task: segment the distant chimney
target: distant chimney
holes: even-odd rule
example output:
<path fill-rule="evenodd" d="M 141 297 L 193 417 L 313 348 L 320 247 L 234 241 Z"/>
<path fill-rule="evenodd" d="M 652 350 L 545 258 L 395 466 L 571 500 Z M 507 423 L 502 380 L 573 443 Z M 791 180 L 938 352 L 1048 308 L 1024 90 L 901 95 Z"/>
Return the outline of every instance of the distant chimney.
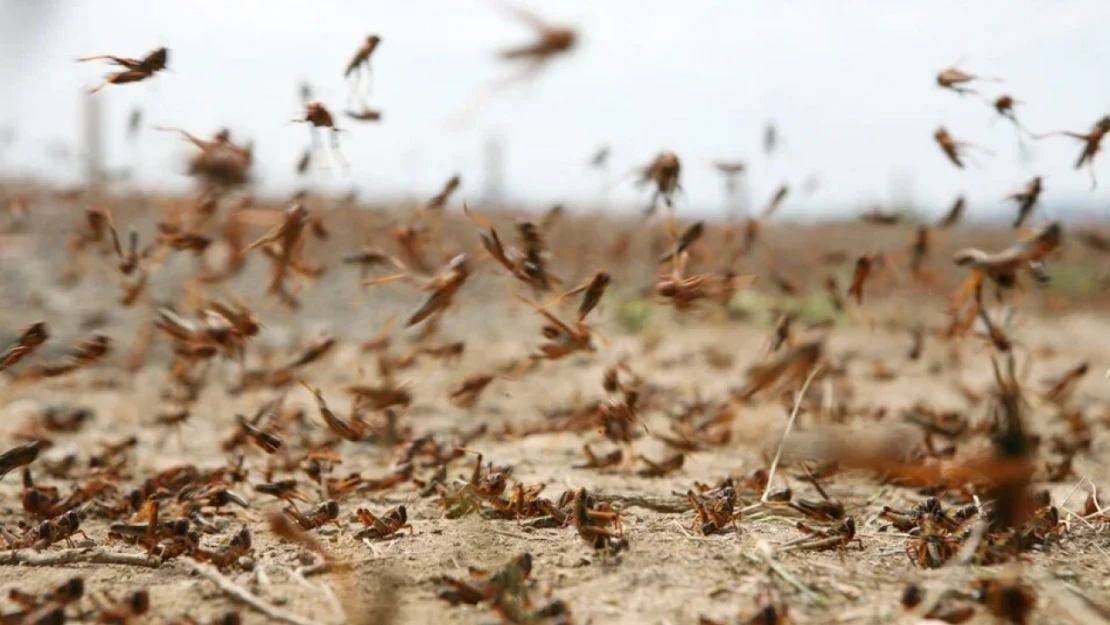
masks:
<path fill-rule="evenodd" d="M 82 94 L 84 121 L 84 159 L 86 183 L 91 186 L 97 186 L 104 180 L 103 114 L 102 107 L 102 97 Z"/>
<path fill-rule="evenodd" d="M 889 208 L 896 211 L 911 210 L 915 209 L 916 196 L 915 179 L 911 170 L 904 168 L 898 168 L 891 171 L 889 178 Z"/>
<path fill-rule="evenodd" d="M 486 139 L 483 156 L 484 177 L 483 204 L 492 205 L 501 205 L 505 202 L 504 191 L 504 153 L 503 142 L 499 136 L 492 136 Z"/>
<path fill-rule="evenodd" d="M 724 177 L 725 214 L 728 219 L 736 219 L 751 215 L 750 194 L 745 172 L 738 172 Z"/>

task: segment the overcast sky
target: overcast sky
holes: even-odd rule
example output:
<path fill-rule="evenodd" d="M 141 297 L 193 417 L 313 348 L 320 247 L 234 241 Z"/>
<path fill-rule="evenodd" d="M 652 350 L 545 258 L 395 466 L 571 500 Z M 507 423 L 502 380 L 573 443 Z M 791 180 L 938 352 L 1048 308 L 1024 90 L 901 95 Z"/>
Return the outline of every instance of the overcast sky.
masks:
<path fill-rule="evenodd" d="M 968 71 L 1005 78 L 1002 84 L 983 83 L 986 94 L 1010 93 L 1019 100 L 1018 117 L 1034 131 L 1085 130 L 1110 110 L 1110 3 L 1105 0 L 880 2 L 844 0 L 744 1 L 574 0 L 522 3 L 551 21 L 578 27 L 582 42 L 569 57 L 556 60 L 535 82 L 499 94 L 465 130 L 450 128 L 449 121 L 485 83 L 511 70 L 495 59 L 496 50 L 527 41 L 532 32 L 486 0 L 369 0 L 322 2 L 259 0 L 124 1 L 0 0 L 0 124 L 16 129 L 17 143 L 1 158 L 5 170 L 66 178 L 77 174 L 76 164 L 50 158 L 48 145 L 79 138 L 81 89 L 96 84 L 106 69 L 97 63 L 75 64 L 76 56 L 100 53 L 139 56 L 161 44 L 171 49 L 170 71 L 147 83 L 109 87 L 99 94 L 108 120 L 109 162 L 131 168 L 142 183 L 183 184 L 181 158 L 188 152 L 175 136 L 146 130 L 137 148 L 124 143 L 124 125 L 131 107 L 140 106 L 148 123 L 180 126 L 205 136 L 224 124 L 239 138 L 256 140 L 261 187 L 280 193 L 309 184 L 341 191 L 357 187 L 363 196 L 433 193 L 455 171 L 463 176 L 462 197 L 479 197 L 484 189 L 483 143 L 496 135 L 504 140 L 506 193 L 537 206 L 564 200 L 573 208 L 598 200 L 603 181 L 584 164 L 601 144 L 611 144 L 613 179 L 668 148 L 683 158 L 684 206 L 710 209 L 719 205 L 723 185 L 708 163 L 723 158 L 748 160 L 751 198 L 761 205 L 783 181 L 798 187 L 813 173 L 822 183 L 812 195 L 788 199 L 783 215 L 801 215 L 909 199 L 939 213 L 959 193 L 968 193 L 973 211 L 1003 209 L 1002 197 L 1038 174 L 1045 176 L 1046 206 L 1084 199 L 1102 205 L 1110 190 L 1110 166 L 1105 155 L 1099 167 L 1104 186 L 1091 193 L 1088 173 L 1071 169 L 1081 145 L 1065 137 L 1038 142 L 1030 158 L 1020 159 L 1014 129 L 982 101 L 938 89 L 936 71 L 960 60 Z M 385 111 L 379 126 L 346 121 L 342 145 L 351 170 L 331 169 L 298 181 L 293 166 L 310 138 L 306 126 L 286 123 L 299 111 L 298 83 L 305 79 L 337 115 L 348 101 L 343 66 L 368 33 L 381 34 L 370 104 Z M 941 123 L 955 136 L 994 150 L 961 172 L 947 162 L 931 137 Z M 761 153 L 762 127 L 773 119 L 784 137 L 781 150 L 769 158 Z M 647 195 L 625 180 L 608 194 L 611 201 L 645 202 Z"/>

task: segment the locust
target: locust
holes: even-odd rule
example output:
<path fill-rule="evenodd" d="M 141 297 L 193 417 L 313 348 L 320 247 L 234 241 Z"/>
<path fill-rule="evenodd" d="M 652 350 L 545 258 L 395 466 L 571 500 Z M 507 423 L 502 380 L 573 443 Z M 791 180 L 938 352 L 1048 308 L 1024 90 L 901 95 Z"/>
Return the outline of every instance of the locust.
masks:
<path fill-rule="evenodd" d="M 381 110 L 364 107 L 360 110 L 354 110 L 348 109 L 343 112 L 349 118 L 357 121 L 372 122 L 376 122 L 381 121 L 383 115 Z"/>
<path fill-rule="evenodd" d="M 423 205 L 422 210 L 427 211 L 440 212 L 444 209 L 451 197 L 458 189 L 461 185 L 461 176 L 457 174 L 447 180 L 439 192 L 431 198 Z M 464 211 L 466 210 L 464 204 Z"/>
<path fill-rule="evenodd" d="M 303 175 L 307 173 L 312 162 L 312 152 L 311 148 L 306 148 L 302 153 L 295 166 L 295 170 L 298 175 Z"/>
<path fill-rule="evenodd" d="M 547 271 L 543 247 L 543 240 L 538 226 L 530 222 L 521 222 L 517 227 L 524 245 L 524 251 L 504 246 L 497 232 L 484 217 L 473 211 L 464 203 L 464 213 L 487 232 L 480 234 L 481 243 L 491 257 L 509 271 L 512 276 L 530 286 L 536 295 L 551 291 L 553 283 L 559 283 L 558 279 Z"/>
<path fill-rule="evenodd" d="M 28 465 L 35 461 L 38 456 L 40 451 L 48 445 L 43 440 L 37 440 L 8 449 L 0 454 L 0 479 L 8 473 L 14 470 Z"/>
<path fill-rule="evenodd" d="M 71 510 L 56 517 L 49 519 L 29 528 L 20 536 L 15 536 L 0 527 L 0 536 L 10 549 L 16 549 L 31 548 L 37 551 L 43 550 L 60 541 L 64 541 L 70 547 L 74 547 L 72 537 L 79 533 L 88 541 L 87 536 L 80 526 L 80 517 L 76 511 Z"/>
<path fill-rule="evenodd" d="M 739 189 L 739 182 L 742 175 L 746 172 L 748 167 L 746 163 L 742 161 L 733 161 L 719 160 L 712 163 L 715 170 L 724 177 L 725 196 L 731 198 L 736 195 Z"/>
<path fill-rule="evenodd" d="M 642 455 L 637 457 L 647 466 L 637 471 L 637 475 L 641 477 L 663 477 L 673 472 L 680 470 L 684 464 L 685 456 L 681 453 L 676 453 L 660 461 L 655 461 Z"/>
<path fill-rule="evenodd" d="M 658 201 L 661 197 L 668 208 L 673 208 L 673 196 L 682 189 L 680 182 L 681 164 L 679 157 L 673 152 L 669 151 L 660 152 L 647 166 L 640 169 L 637 185 L 641 187 L 652 183 L 655 187 L 651 201 L 644 211 L 644 215 L 650 215 L 654 213 Z"/>
<path fill-rule="evenodd" d="M 48 325 L 41 321 L 30 324 L 22 330 L 15 344 L 2 354 L 0 354 L 0 372 L 17 364 L 29 355 L 33 354 L 38 348 L 48 340 L 50 335 Z"/>
<path fill-rule="evenodd" d="M 371 269 L 378 266 L 389 265 L 404 272 L 405 266 L 401 261 L 379 249 L 367 246 L 363 246 L 358 252 L 342 256 L 341 263 L 359 266 L 360 276 L 361 280 L 367 280 Z"/>
<path fill-rule="evenodd" d="M 943 69 L 936 75 L 936 82 L 939 87 L 953 91 L 961 95 L 972 94 L 978 93 L 976 91 L 963 85 L 977 80 L 995 82 L 1002 82 L 998 78 L 976 75 L 968 73 L 954 66 Z"/>
<path fill-rule="evenodd" d="M 600 146 L 593 154 L 588 161 L 588 167 L 592 169 L 605 170 L 611 151 L 610 146 Z"/>
<path fill-rule="evenodd" d="M 959 266 L 969 267 L 971 274 L 952 296 L 953 305 L 959 307 L 971 294 L 976 294 L 977 300 L 985 278 L 989 279 L 1001 288 L 1012 288 L 1016 283 L 1018 270 L 1025 269 L 1039 276 L 1043 274 L 1043 259 L 1060 245 L 1062 238 L 1062 225 L 1055 221 L 1047 224 L 1003 251 L 993 254 L 974 248 L 967 248 L 956 252 L 953 256 L 953 261 Z"/>
<path fill-rule="evenodd" d="M 337 435 L 345 440 L 352 441 L 359 441 L 364 439 L 369 432 L 370 426 L 356 416 L 353 421 L 348 422 L 336 415 L 330 410 L 319 389 L 313 388 L 303 381 L 300 382 L 315 397 L 321 416 L 330 430 Z"/>
<path fill-rule="evenodd" d="M 572 465 L 572 468 L 581 469 L 593 468 L 594 469 L 602 469 L 619 466 L 623 459 L 623 450 L 618 448 L 607 454 L 598 456 L 588 444 L 583 446 L 583 452 L 586 458 L 584 463 Z"/>
<path fill-rule="evenodd" d="M 579 536 L 596 550 L 615 553 L 628 547 L 627 539 L 624 538 L 623 528 L 620 524 L 620 516 L 616 513 L 611 513 L 594 507 L 594 503 L 586 488 L 580 488 L 574 495 L 572 517 Z M 609 529 L 610 524 L 615 525 L 616 529 Z"/>
<path fill-rule="evenodd" d="M 23 379 L 32 380 L 42 378 L 50 378 L 63 376 L 82 368 L 90 366 L 100 361 L 111 351 L 112 341 L 108 336 L 98 333 L 94 333 L 70 350 L 66 357 L 58 362 L 50 363 L 42 363 L 28 369 L 23 375 Z"/>
<path fill-rule="evenodd" d="M 96 609 L 96 623 L 108 625 L 127 625 L 150 611 L 150 599 L 148 591 L 144 588 L 130 593 L 125 599 L 117 600 L 106 593 L 103 598 L 97 595 L 91 595 L 90 599 Z"/>
<path fill-rule="evenodd" d="M 406 320 L 405 327 L 411 327 L 442 313 L 452 305 L 455 296 L 470 275 L 470 263 L 466 254 L 458 254 L 450 260 L 440 273 L 422 283 L 417 283 L 421 290 L 428 291 L 429 295 L 425 300 Z M 416 280 L 406 273 L 402 273 L 391 276 L 364 281 L 363 284 L 372 285 L 379 285 L 400 279 L 404 279 L 411 282 Z"/>
<path fill-rule="evenodd" d="M 784 388 L 790 385 L 799 385 L 821 358 L 823 353 L 823 341 L 818 339 L 803 343 L 774 357 L 767 362 L 754 365 L 747 370 L 747 384 L 735 394 L 740 401 L 748 400 L 763 390 L 776 386 Z"/>
<path fill-rule="evenodd" d="M 273 258 L 274 263 L 270 281 L 266 289 L 267 293 L 282 293 L 286 277 L 291 268 L 297 263 L 303 247 L 303 232 L 310 219 L 310 212 L 303 204 L 295 203 L 285 211 L 282 221 L 261 237 L 245 247 L 239 252 L 240 256 L 263 246 L 276 245 L 278 250 Z"/>
<path fill-rule="evenodd" d="M 750 254 L 759 240 L 765 224 L 781 206 L 789 195 L 790 187 L 784 184 L 778 187 L 758 217 L 750 218 L 745 222 L 741 249 L 744 255 Z"/>
<path fill-rule="evenodd" d="M 142 108 L 135 107 L 129 112 L 126 128 L 126 138 L 129 143 L 133 143 L 137 138 L 141 129 L 143 114 Z"/>
<path fill-rule="evenodd" d="M 286 507 L 281 511 L 288 516 L 302 528 L 307 531 L 318 528 L 328 523 L 333 523 L 338 524 L 337 520 L 339 512 L 339 507 L 337 502 L 333 499 L 329 499 L 307 512 L 303 513 L 299 512 L 293 507 Z"/>
<path fill-rule="evenodd" d="M 956 140 L 943 126 L 937 129 L 934 133 L 934 138 L 948 159 L 959 168 L 964 168 L 963 158 L 965 157 L 967 148 L 976 148 L 988 154 L 991 154 L 990 150 L 975 145 L 969 142 Z"/>
<path fill-rule="evenodd" d="M 407 511 L 403 504 L 384 512 L 380 518 L 367 509 L 359 508 L 356 513 L 364 528 L 355 534 L 355 538 L 383 539 L 395 534 L 403 529 L 408 529 L 413 534 L 413 528 L 407 522 Z"/>
<path fill-rule="evenodd" d="M 972 586 L 974 590 L 973 600 L 984 605 L 989 613 L 999 620 L 1016 625 L 1025 625 L 1031 622 L 1032 613 L 1037 605 L 1037 596 L 1034 588 L 1020 579 L 1013 578 L 977 579 Z"/>
<path fill-rule="evenodd" d="M 1099 118 L 1087 133 L 1083 133 L 1064 131 L 1051 132 L 1043 135 L 1035 135 L 1035 138 L 1040 139 L 1058 135 L 1067 136 L 1084 142 L 1084 147 L 1073 167 L 1078 170 L 1087 164 L 1089 170 L 1093 189 L 1097 188 L 1097 180 L 1094 170 L 1094 159 L 1100 149 L 1103 138 L 1110 130 L 1110 115 Z"/>
<path fill-rule="evenodd" d="M 487 99 L 499 92 L 515 84 L 530 81 L 540 74 L 554 58 L 566 56 L 573 51 L 578 42 L 578 35 L 574 28 L 549 23 L 534 13 L 499 0 L 495 3 L 507 14 L 530 27 L 536 32 L 537 38 L 533 42 L 504 49 L 498 52 L 497 56 L 501 61 L 522 64 L 519 70 L 510 73 L 504 77 L 485 86 L 475 97 L 472 104 L 462 113 L 461 120 L 475 112 Z"/>
<path fill-rule="evenodd" d="M 542 359 L 557 360 L 578 352 L 591 352 L 595 350 L 592 340 L 593 333 L 588 325 L 580 318 L 572 324 L 568 324 L 549 311 L 547 307 L 534 302 L 519 294 L 515 294 L 517 298 L 524 302 L 545 318 L 546 323 L 543 327 L 542 331 L 546 341 L 539 346 L 539 352 L 530 357 L 534 360 Z"/>
<path fill-rule="evenodd" d="M 1018 120 L 1014 111 L 1014 105 L 1022 104 L 1009 95 L 1004 94 L 997 97 L 991 104 L 999 116 L 1006 119 L 1012 123 L 1016 130 L 1019 143 L 1019 147 L 1023 147 L 1022 138 L 1022 133 L 1030 134 Z"/>
<path fill-rule="evenodd" d="M 913 241 L 910 246 L 910 272 L 913 279 L 921 281 L 924 277 L 924 266 L 928 258 L 930 250 L 930 229 L 926 226 L 919 226 L 916 232 Z"/>
<path fill-rule="evenodd" d="M 163 126 L 154 126 L 155 130 L 166 132 L 174 132 L 180 134 L 183 139 L 187 141 L 206 154 L 211 154 L 219 150 L 227 150 L 242 158 L 249 160 L 250 156 L 250 148 L 238 145 L 231 140 L 231 132 L 225 128 L 219 130 L 214 134 L 212 139 L 203 139 L 183 129 Z"/>
<path fill-rule="evenodd" d="M 766 587 L 760 594 L 760 607 L 750 614 L 728 621 L 736 625 L 789 625 L 794 621 L 790 621 L 788 605 L 780 599 L 774 591 Z M 714 620 L 701 615 L 698 621 L 698 625 L 726 625 L 725 622 Z"/>
<path fill-rule="evenodd" d="M 1027 184 L 1024 190 L 1009 195 L 1004 199 L 1014 201 L 1018 206 L 1018 213 L 1013 224 L 1014 229 L 1020 228 L 1030 217 L 1043 190 L 1042 179 L 1040 176 L 1036 176 Z"/>
<path fill-rule="evenodd" d="M 94 94 L 110 84 L 123 84 L 143 81 L 166 68 L 168 60 L 168 50 L 160 46 L 143 57 L 138 59 L 108 55 L 96 55 L 77 58 L 78 62 L 85 62 L 97 60 L 106 60 L 117 66 L 121 66 L 125 70 L 109 73 L 106 77 L 104 82 L 88 91 L 89 94 Z"/>
<path fill-rule="evenodd" d="M 211 194 L 218 196 L 229 189 L 241 186 L 250 181 L 250 169 L 253 163 L 253 148 L 250 144 L 240 145 L 232 141 L 230 131 L 225 128 L 220 129 L 214 134 L 212 139 L 202 139 L 182 129 L 159 126 L 154 126 L 155 130 L 179 133 L 183 138 L 200 150 L 189 162 L 189 173 L 200 180 Z"/>
<path fill-rule="evenodd" d="M 354 75 L 354 82 L 352 89 L 357 88 L 364 72 L 367 76 L 368 80 L 372 79 L 371 57 L 377 49 L 381 42 L 381 37 L 375 33 L 367 36 L 363 43 L 355 53 L 346 66 L 344 73 L 344 77 L 349 79 Z"/>
<path fill-rule="evenodd" d="M 862 551 L 863 547 L 862 539 L 856 537 L 856 526 L 853 517 L 848 517 L 841 522 L 831 528 L 816 528 L 799 521 L 795 526 L 807 536 L 787 543 L 781 546 L 782 551 L 801 550 L 807 550 L 822 551 L 836 548 L 843 553 L 854 541 Z"/>
<path fill-rule="evenodd" d="M 952 227 L 959 223 L 962 218 L 966 205 L 966 198 L 962 195 L 957 197 L 950 208 L 937 224 L 937 228 L 942 229 L 947 229 Z"/>
<path fill-rule="evenodd" d="M 863 287 L 872 270 L 875 260 L 875 256 L 871 254 L 859 256 L 856 261 L 853 273 L 852 281 L 847 292 L 848 295 L 856 300 L 857 305 L 862 305 L 863 297 Z"/>
<path fill-rule="evenodd" d="M 678 255 L 683 253 L 695 243 L 704 233 L 706 224 L 702 221 L 697 221 L 689 226 L 676 241 L 673 250 L 665 254 L 659 258 L 658 263 L 662 264 L 670 261 Z"/>
<path fill-rule="evenodd" d="M 806 474 L 806 478 L 817 490 L 822 497 L 822 501 L 816 501 L 801 499 L 786 503 L 789 507 L 817 521 L 830 522 L 840 521 L 845 516 L 845 509 L 843 503 L 830 498 L 815 476 L 810 472 L 809 468 L 803 465 Z"/>
<path fill-rule="evenodd" d="M 714 499 L 706 500 L 698 496 L 691 490 L 687 491 L 686 496 L 696 512 L 696 518 L 690 523 L 689 529 L 697 529 L 704 535 L 723 533 L 730 527 L 735 532 L 740 532 L 738 522 L 743 514 L 735 508 L 737 502 L 735 490 L 730 486 L 726 486 L 716 493 Z"/>
<path fill-rule="evenodd" d="M 781 141 L 777 125 L 772 121 L 768 121 L 764 124 L 762 143 L 763 151 L 765 155 L 770 156 L 776 151 Z"/>
<path fill-rule="evenodd" d="M 320 142 L 316 129 L 323 128 L 329 135 L 329 148 L 334 158 L 343 166 L 348 166 L 347 162 L 339 150 L 339 134 L 344 131 L 336 125 L 335 120 L 330 111 L 320 101 L 311 101 L 306 104 L 303 116 L 291 120 L 296 123 L 307 123 L 310 127 L 313 149 L 319 148 Z"/>
<path fill-rule="evenodd" d="M 472 409 L 476 404 L 481 394 L 496 376 L 489 374 L 474 374 L 464 379 L 448 391 L 449 398 L 455 406 L 466 409 Z"/>
<path fill-rule="evenodd" d="M 298 489 L 298 483 L 296 479 L 287 479 L 275 482 L 259 483 L 254 485 L 254 489 L 258 492 L 273 496 L 284 501 L 292 507 L 296 508 L 293 500 L 308 501 Z"/>
<path fill-rule="evenodd" d="M 740 276 L 728 270 L 691 276 L 685 276 L 685 269 L 689 261 L 689 252 L 682 252 L 674 257 L 674 266 L 671 272 L 663 272 L 658 275 L 654 291 L 661 300 L 670 304 L 678 311 L 688 311 L 700 302 L 707 299 L 715 302 L 724 307 L 737 290 L 754 282 L 754 276 Z"/>
<path fill-rule="evenodd" d="M 859 217 L 861 221 L 871 224 L 883 226 L 891 226 L 896 225 L 902 221 L 903 216 L 900 213 L 884 211 L 877 207 L 863 213 Z"/>

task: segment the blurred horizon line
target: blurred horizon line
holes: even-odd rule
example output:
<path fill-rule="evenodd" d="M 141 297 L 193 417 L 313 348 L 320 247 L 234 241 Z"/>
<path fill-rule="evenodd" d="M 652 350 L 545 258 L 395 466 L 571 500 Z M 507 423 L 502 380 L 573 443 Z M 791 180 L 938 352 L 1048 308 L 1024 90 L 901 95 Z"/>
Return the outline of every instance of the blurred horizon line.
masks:
<path fill-rule="evenodd" d="M 500 213 L 539 214 L 561 205 L 568 214 L 581 216 L 602 215 L 618 219 L 644 219 L 647 202 L 637 203 L 604 200 L 588 202 L 537 202 L 506 191 L 498 201 L 490 202 L 479 191 L 474 198 L 462 198 L 450 204 L 446 211 L 460 213 L 463 199 L 474 208 Z M 874 203 L 826 205 L 820 210 L 783 209 L 769 223 L 779 225 L 844 224 L 860 221 L 860 216 L 879 207 L 885 214 L 901 215 L 901 221 L 893 226 L 924 225 L 938 221 L 951 206 L 929 208 L 918 204 L 880 206 Z M 252 188 L 248 186 L 236 191 L 253 196 L 255 206 L 284 205 L 296 201 L 299 194 L 344 203 L 361 210 L 381 210 L 413 208 L 426 201 L 430 195 L 411 192 L 378 192 L 371 194 L 355 189 L 345 192 L 303 187 L 290 192 L 280 192 L 272 188 Z M 1110 217 L 1095 198 L 1061 200 L 1057 197 L 1049 211 L 1038 205 L 1032 223 L 1041 223 L 1056 220 L 1066 223 L 1110 223 Z M 169 188 L 157 183 L 137 184 L 109 175 L 96 191 L 109 198 L 154 197 L 186 198 L 196 193 L 191 186 Z M 701 220 L 716 223 L 748 220 L 750 212 L 729 211 L 724 205 L 711 206 L 704 202 L 683 204 L 679 199 L 675 211 L 679 221 Z M 969 225 L 991 227 L 1012 222 L 1016 209 L 1001 201 L 993 208 L 968 200 L 961 223 Z M 0 174 L 0 190 L 23 186 L 40 191 L 44 189 L 61 192 L 94 190 L 98 185 L 82 181 L 70 184 L 34 176 L 16 176 Z M 653 216 L 665 215 L 668 209 L 660 203 Z"/>

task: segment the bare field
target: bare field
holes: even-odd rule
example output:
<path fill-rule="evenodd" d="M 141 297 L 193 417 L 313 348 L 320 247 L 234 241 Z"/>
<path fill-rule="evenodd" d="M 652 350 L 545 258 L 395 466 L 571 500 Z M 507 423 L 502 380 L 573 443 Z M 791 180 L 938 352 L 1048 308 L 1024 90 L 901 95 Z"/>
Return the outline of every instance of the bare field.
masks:
<path fill-rule="evenodd" d="M 485 462 L 511 467 L 505 499 L 516 485 L 543 485 L 548 500 L 581 488 L 619 512 L 628 548 L 615 554 L 593 549 L 574 525 L 534 529 L 531 518 L 486 519 L 493 507 L 449 520 L 439 495 L 419 493 L 436 471 L 417 455 L 412 478 L 388 489 L 333 495 L 340 507 L 337 524 L 310 531 L 351 573 L 304 571 L 320 557 L 274 535 L 266 518 L 285 504 L 253 488 L 275 463 L 270 480 L 297 479 L 305 510 L 329 497 L 300 462 L 309 442 L 334 451 L 341 463 L 323 469 L 323 477 L 381 478 L 395 470 L 406 441 L 324 443 L 333 438 L 309 392 L 298 384 L 229 393 L 239 380 L 239 364 L 216 357 L 202 391 L 188 404 L 167 400 L 169 341 L 157 330 L 145 367 L 123 370 L 137 335 L 163 305 L 186 311 L 197 302 L 196 260 L 178 252 L 150 271 L 149 291 L 128 309 L 119 306 L 120 277 L 104 243 L 82 252 L 83 275 L 63 285 L 58 280 L 69 265 L 65 244 L 81 227 L 85 205 L 110 203 L 120 229 L 135 227 L 144 243 L 155 237 L 159 205 L 187 201 L 175 198 L 42 198 L 19 223 L 9 219 L 0 250 L 0 309 L 8 342 L 33 321 L 47 322 L 52 337 L 34 357 L 52 361 L 93 331 L 110 336 L 114 349 L 101 363 L 59 379 L 17 381 L 32 362 L 11 368 L 2 388 L 0 439 L 7 450 L 49 406 L 84 406 L 96 416 L 75 433 L 49 433 L 52 443 L 29 468 L 39 486 L 57 486 L 63 497 L 99 474 L 86 467 L 103 443 L 138 437 L 117 472 L 121 484 L 100 497 L 115 504 L 157 472 L 188 463 L 202 470 L 224 466 L 242 452 L 247 480 L 228 485 L 251 503 L 201 513 L 215 533 L 201 533 L 201 546 L 214 550 L 244 525 L 252 534 L 253 553 L 222 571 L 228 579 L 265 601 L 313 623 L 494 622 L 500 617 L 487 604 L 452 606 L 438 597 L 444 575 L 480 584 L 467 567 L 497 570 L 518 554 L 532 554 L 533 601 L 563 600 L 577 623 L 697 623 L 700 616 L 724 620 L 756 613 L 763 589 L 773 588 L 796 624 L 919 622 L 898 603 L 907 582 L 970 592 L 971 580 L 1014 573 L 1015 564 L 922 569 L 905 554 L 914 539 L 879 516 L 884 505 L 910 509 L 926 498 L 915 489 L 887 484 L 847 470 L 821 482 L 855 522 L 860 545 L 818 552 L 780 549 L 803 535 L 795 526 L 803 515 L 785 506 L 753 506 L 759 493 L 737 486 L 739 506 L 754 508 L 721 534 L 701 535 L 686 491 L 768 467 L 791 409 L 792 394 L 763 393 L 746 402 L 733 399 L 750 366 L 764 361 L 777 306 L 796 309 L 793 342 L 821 335 L 823 370 L 804 400 L 792 437 L 816 433 L 832 417 L 820 406 L 836 406 L 837 421 L 867 431 L 894 431 L 914 406 L 958 413 L 974 424 L 986 421 L 993 387 L 990 343 L 980 337 L 944 338 L 946 297 L 965 275 L 949 259 L 962 246 L 1002 249 L 1014 241 L 1013 231 L 982 228 L 935 231 L 926 267 L 931 284 L 914 283 L 905 269 L 913 227 L 859 224 L 766 226 L 763 246 L 736 260 L 737 273 L 757 276 L 728 306 L 681 313 L 651 298 L 659 250 L 668 247 L 661 223 L 565 215 L 546 232 L 551 271 L 571 287 L 606 268 L 614 280 L 593 317 L 595 350 L 494 378 L 470 409 L 451 402 L 447 391 L 468 375 L 501 371 L 532 354 L 541 340 L 541 317 L 510 295 L 530 292 L 494 262 L 478 261 L 435 336 L 418 341 L 419 327 L 402 332 L 399 325 L 424 295 L 403 283 L 362 288 L 358 269 L 339 262 L 364 244 L 399 253 L 389 231 L 410 209 L 363 210 L 311 198 L 306 203 L 330 231 L 327 240 L 307 238 L 305 257 L 327 269 L 297 292 L 303 306 L 294 313 L 264 295 L 267 259 L 252 252 L 243 274 L 203 292 L 242 299 L 264 326 L 246 347 L 247 368 L 272 367 L 323 334 L 337 339 L 336 347 L 294 376 L 320 388 L 332 409 L 349 419 L 347 385 L 379 383 L 378 356 L 359 347 L 396 317 L 389 354 L 465 340 L 465 351 L 456 363 L 423 354 L 393 375 L 411 392 L 411 404 L 394 410 L 399 431 L 408 440 L 429 436 L 446 450 L 462 435 L 486 426 L 446 468 L 447 482 L 470 479 L 477 451 Z M 1025 425 L 1041 437 L 1034 488 L 1047 489 L 1064 525 L 1057 538 L 1025 551 L 1019 570 L 1038 595 L 1031 623 L 1098 622 L 1097 609 L 1079 597 L 1110 606 L 1110 562 L 1103 522 L 1078 517 L 1092 488 L 1110 485 L 1107 426 L 1110 421 L 1110 381 L 1104 380 L 1110 330 L 1104 317 L 1106 260 L 1070 239 L 1066 226 L 1064 246 L 1047 260 L 1055 282 L 1006 296 L 1020 309 L 1009 329 L 1027 401 Z M 156 622 L 185 613 L 205 621 L 236 607 L 246 623 L 273 622 L 193 572 L 184 555 L 152 568 L 122 564 L 17 565 L 0 553 L 0 588 L 41 592 L 77 574 L 85 579 L 86 595 L 149 589 L 151 612 L 133 622 Z M 591 403 L 617 397 L 603 389 L 603 372 L 623 360 L 622 382 L 637 387 L 643 398 L 630 444 L 615 445 L 596 427 L 522 435 L 532 425 L 555 422 L 559 410 L 590 412 Z M 685 453 L 682 467 L 661 477 L 642 477 L 640 455 L 658 461 L 677 452 L 660 437 L 677 437 L 678 412 L 728 409 L 727 439 Z M 250 444 L 230 454 L 220 444 L 237 430 L 235 414 L 249 415 L 283 395 L 283 450 L 272 457 Z M 889 265 L 868 281 L 863 304 L 837 313 L 820 285 L 831 272 L 845 289 L 858 254 L 887 249 Z M 1048 483 L 1043 467 L 1058 458 L 1047 441 L 1064 434 L 1066 411 L 1077 411 L 1091 434 L 1090 446 L 1074 453 L 1073 472 Z M 457 214 L 447 214 L 426 254 L 435 268 L 460 250 L 479 258 L 477 228 Z M 382 540 L 357 540 L 356 508 L 379 514 L 403 504 L 413 530 Z M 733 244 L 721 225 L 711 224 L 693 251 L 691 275 L 720 268 Z M 146 550 L 108 537 L 109 517 L 89 508 L 76 546 L 132 555 Z M 20 521 L 34 522 L 22 507 L 18 469 L 0 481 L 0 526 L 17 534 Z M 1091 365 L 1065 403 L 1045 400 L 1048 382 L 1083 360 Z M 783 462 L 774 481 L 800 499 L 820 499 L 797 463 Z M 624 449 L 623 461 L 606 469 L 579 469 L 586 443 L 599 452 Z M 227 254 L 215 219 L 205 262 L 218 266 Z M 958 441 L 960 457 L 989 448 L 987 436 L 967 434 Z M 78 459 L 70 477 L 51 477 L 43 467 L 73 454 Z M 163 515 L 179 514 L 187 495 L 160 492 Z M 185 407 L 190 415 L 179 428 L 157 425 L 156 417 Z M 913 325 L 925 328 L 921 357 L 908 359 Z M 769 278 L 774 271 L 799 285 L 798 295 L 784 295 Z M 381 440 L 385 413 L 366 410 L 362 416 Z M 502 238 L 513 239 L 512 215 L 496 215 Z M 966 503 L 954 488 L 940 497 L 946 507 Z M 628 232 L 627 254 L 613 255 L 613 243 Z M 552 309 L 570 319 L 578 299 Z M 995 622 L 981 605 L 970 623 Z M 41 550 L 42 556 L 67 548 L 61 542 Z"/>

